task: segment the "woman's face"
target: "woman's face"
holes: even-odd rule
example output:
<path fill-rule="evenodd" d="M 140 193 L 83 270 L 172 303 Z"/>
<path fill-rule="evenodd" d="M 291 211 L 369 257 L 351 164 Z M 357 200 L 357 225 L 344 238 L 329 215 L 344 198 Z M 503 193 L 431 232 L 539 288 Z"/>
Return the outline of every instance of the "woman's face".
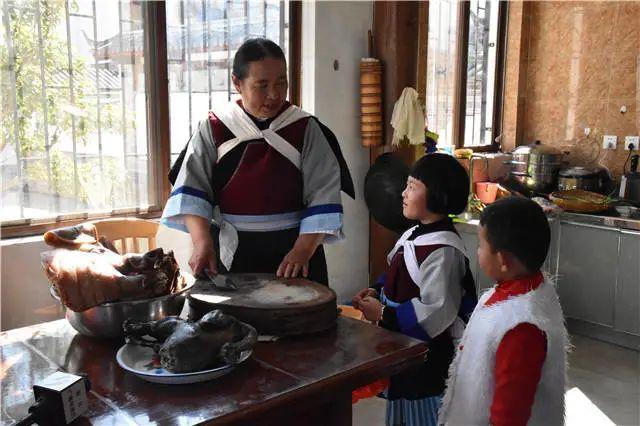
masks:
<path fill-rule="evenodd" d="M 403 203 L 403 215 L 407 218 L 413 220 L 423 220 L 427 213 L 426 203 L 427 191 L 426 185 L 419 180 L 412 177 L 408 177 L 406 187 L 402 193 Z"/>
<path fill-rule="evenodd" d="M 250 62 L 247 76 L 242 80 L 238 79 L 235 75 L 232 77 L 235 88 L 240 93 L 244 108 L 252 115 L 261 119 L 273 118 L 280 110 L 284 104 L 287 95 L 288 85 L 286 63 L 282 59 L 266 58 L 262 60 Z"/>

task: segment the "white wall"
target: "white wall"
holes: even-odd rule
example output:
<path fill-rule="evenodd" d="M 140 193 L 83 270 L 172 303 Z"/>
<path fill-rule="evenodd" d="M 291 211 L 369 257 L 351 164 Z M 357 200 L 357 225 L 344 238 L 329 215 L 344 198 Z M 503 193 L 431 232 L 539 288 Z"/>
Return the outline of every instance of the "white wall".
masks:
<path fill-rule="evenodd" d="M 363 198 L 363 182 L 369 163 L 369 150 L 360 146 L 359 121 L 359 62 L 361 57 L 366 56 L 367 44 L 367 32 L 371 27 L 373 5 L 371 1 L 351 1 L 329 2 L 303 2 L 303 25 L 304 31 L 303 48 L 303 108 L 316 115 L 335 132 L 338 138 L 345 158 L 350 168 L 356 190 L 357 201 L 343 195 L 346 241 L 326 247 L 330 283 L 338 294 L 338 303 L 348 301 L 357 290 L 368 285 L 369 229 L 369 216 Z M 0 275 L 0 329 L 5 330 L 64 317 L 61 308 L 49 295 L 47 281 L 40 265 L 40 253 L 47 249 L 40 236 L 17 240 L 2 241 L 0 249 L 1 268 Z M 333 70 L 333 62 L 338 59 L 339 69 Z"/>
<path fill-rule="evenodd" d="M 369 284 L 369 215 L 363 197 L 364 177 L 369 166 L 369 150 L 360 145 L 359 119 L 359 58 L 367 56 L 367 32 L 372 26 L 373 3 L 368 1 L 303 2 L 303 32 L 302 107 L 312 113 L 333 130 L 340 142 L 341 148 L 352 174 L 356 191 L 356 202 L 343 193 L 345 242 L 326 246 L 330 285 L 338 294 L 338 303 L 349 301 L 355 292 Z M 338 61 L 338 70 L 334 70 L 334 60 Z"/>
<path fill-rule="evenodd" d="M 49 294 L 49 285 L 41 266 L 40 259 L 40 253 L 48 249 L 41 236 L 3 241 L 0 248 L 0 265 L 1 269 L 0 280 L 0 308 L 1 312 L 0 329 L 5 330 L 61 318 L 64 316 L 62 308 Z"/>

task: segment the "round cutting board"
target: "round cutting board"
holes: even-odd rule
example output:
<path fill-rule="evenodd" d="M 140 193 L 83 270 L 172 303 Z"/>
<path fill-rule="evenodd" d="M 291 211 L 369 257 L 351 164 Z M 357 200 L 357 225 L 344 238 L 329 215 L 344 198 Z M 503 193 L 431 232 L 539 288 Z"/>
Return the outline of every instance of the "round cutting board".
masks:
<path fill-rule="evenodd" d="M 326 286 L 302 278 L 290 279 L 278 279 L 272 274 L 244 274 L 225 274 L 239 288 L 235 291 L 216 288 L 209 280 L 197 280 L 187 297 L 190 319 L 195 320 L 211 310 L 218 309 L 254 326 L 260 334 L 277 336 L 294 335 L 318 332 L 334 327 L 336 322 L 337 314 L 336 293 Z"/>

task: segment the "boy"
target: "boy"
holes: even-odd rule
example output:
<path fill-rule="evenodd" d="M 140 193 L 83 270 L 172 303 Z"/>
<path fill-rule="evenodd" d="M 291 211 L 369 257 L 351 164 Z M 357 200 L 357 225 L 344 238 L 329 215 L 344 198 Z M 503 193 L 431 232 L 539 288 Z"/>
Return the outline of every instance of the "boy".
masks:
<path fill-rule="evenodd" d="M 439 420 L 440 424 L 459 425 L 483 424 L 502 425 L 560 425 L 564 423 L 565 349 L 567 345 L 567 336 L 562 312 L 554 286 L 540 271 L 546 257 L 550 241 L 550 231 L 547 219 L 542 210 L 536 203 L 524 198 L 508 197 L 489 205 L 483 212 L 480 220 L 478 258 L 480 266 L 487 275 L 498 282 L 495 287 L 482 296 L 470 319 L 452 365 Z"/>

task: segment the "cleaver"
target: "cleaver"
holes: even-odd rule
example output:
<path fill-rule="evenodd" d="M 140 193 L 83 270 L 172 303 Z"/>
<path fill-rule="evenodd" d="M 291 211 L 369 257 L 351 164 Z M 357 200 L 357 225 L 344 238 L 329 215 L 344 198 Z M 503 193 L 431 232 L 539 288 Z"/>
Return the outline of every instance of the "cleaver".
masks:
<path fill-rule="evenodd" d="M 215 274 L 211 273 L 208 269 L 204 269 L 204 274 L 210 281 L 213 286 L 220 290 L 227 291 L 234 291 L 238 290 L 238 286 L 235 283 L 229 276 L 222 274 Z"/>

